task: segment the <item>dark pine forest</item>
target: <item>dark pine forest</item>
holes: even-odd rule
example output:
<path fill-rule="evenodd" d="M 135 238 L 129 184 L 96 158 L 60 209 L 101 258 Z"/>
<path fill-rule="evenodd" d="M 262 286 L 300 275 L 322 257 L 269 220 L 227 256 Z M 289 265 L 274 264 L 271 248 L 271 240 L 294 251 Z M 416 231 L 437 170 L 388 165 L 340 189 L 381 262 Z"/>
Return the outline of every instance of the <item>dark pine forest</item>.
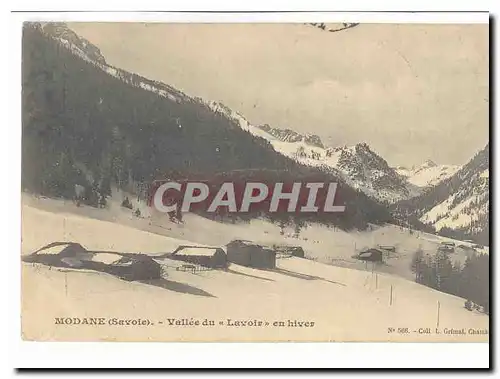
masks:
<path fill-rule="evenodd" d="M 22 190 L 51 197 L 73 198 L 76 183 L 85 188 L 88 203 L 95 206 L 92 194 L 110 196 L 112 186 L 124 189 L 137 188 L 137 184 L 147 185 L 156 179 L 164 179 L 172 173 L 182 177 L 213 174 L 238 170 L 238 177 L 248 171 L 262 170 L 274 172 L 277 180 L 283 175 L 299 179 L 310 177 L 339 182 L 339 195 L 347 211 L 341 215 L 318 215 L 316 221 L 333 224 L 345 229 L 366 227 L 368 222 L 378 223 L 391 220 L 387 209 L 331 175 L 303 166 L 292 160 L 277 153 L 269 142 L 252 135 L 221 114 L 214 112 L 195 99 L 172 100 L 127 83 L 106 73 L 92 63 L 79 57 L 40 30 L 35 24 L 25 25 L 23 33 L 22 94 Z"/>

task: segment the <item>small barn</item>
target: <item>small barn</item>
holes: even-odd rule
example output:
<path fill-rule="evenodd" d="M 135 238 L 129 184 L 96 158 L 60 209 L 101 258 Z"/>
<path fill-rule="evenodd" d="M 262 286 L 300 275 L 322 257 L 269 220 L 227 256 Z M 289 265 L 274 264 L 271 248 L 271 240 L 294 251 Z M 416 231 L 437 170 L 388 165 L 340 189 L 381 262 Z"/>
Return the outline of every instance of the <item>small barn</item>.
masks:
<path fill-rule="evenodd" d="M 250 241 L 239 240 L 235 240 L 227 244 L 227 258 L 229 262 L 249 267 L 262 269 L 275 268 L 276 266 L 276 253 L 272 248 L 254 243 Z"/>
<path fill-rule="evenodd" d="M 192 246 L 179 246 L 173 253 L 169 255 L 170 259 L 182 261 L 191 263 L 211 268 L 227 268 L 227 256 L 223 249 L 216 247 Z"/>
<path fill-rule="evenodd" d="M 160 265 L 148 255 L 132 253 L 121 253 L 110 251 L 92 251 L 88 250 L 78 243 L 68 242 L 55 242 L 45 246 L 31 254 L 23 257 L 23 261 L 33 263 L 39 263 L 50 266 L 77 269 L 83 269 L 106 273 L 116 276 L 124 280 L 138 280 L 157 279 L 162 277 L 162 269 Z"/>
<path fill-rule="evenodd" d="M 370 248 L 365 250 L 354 256 L 354 258 L 365 261 L 378 262 L 383 262 L 384 260 L 384 252 L 380 249 L 374 248 Z"/>

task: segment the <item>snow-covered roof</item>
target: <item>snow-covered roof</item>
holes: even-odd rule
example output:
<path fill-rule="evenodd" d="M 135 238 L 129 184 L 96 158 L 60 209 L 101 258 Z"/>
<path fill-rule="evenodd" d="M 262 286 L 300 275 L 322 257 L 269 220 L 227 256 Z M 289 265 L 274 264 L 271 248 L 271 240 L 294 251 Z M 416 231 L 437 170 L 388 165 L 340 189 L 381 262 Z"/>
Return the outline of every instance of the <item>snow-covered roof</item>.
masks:
<path fill-rule="evenodd" d="M 261 243 L 248 240 L 238 239 L 239 240 L 234 240 L 227 244 L 229 245 L 238 244 L 236 245 L 255 246 L 263 248 L 272 249 L 273 249 L 273 247 L 264 243 Z"/>
<path fill-rule="evenodd" d="M 44 248 L 38 251 L 37 252 L 38 255 L 57 255 L 61 253 L 61 252 L 69 246 L 69 244 L 62 244 L 64 245 L 59 245 L 53 246 L 46 248 Z"/>
<path fill-rule="evenodd" d="M 293 250 L 304 249 L 300 246 L 288 245 L 284 244 L 280 244 L 278 245 L 273 245 L 273 248 L 277 250 Z"/>
<path fill-rule="evenodd" d="M 388 250 L 395 249 L 395 246 L 393 245 L 378 245 L 377 248 L 385 250 Z"/>
<path fill-rule="evenodd" d="M 217 248 L 197 247 L 184 247 L 175 252 L 174 255 L 195 256 L 214 256 L 218 249 Z"/>
<path fill-rule="evenodd" d="M 89 260 L 97 262 L 101 262 L 107 264 L 111 264 L 121 259 L 123 257 L 117 254 L 107 253 L 97 253 L 92 255 L 91 259 L 89 259 Z"/>

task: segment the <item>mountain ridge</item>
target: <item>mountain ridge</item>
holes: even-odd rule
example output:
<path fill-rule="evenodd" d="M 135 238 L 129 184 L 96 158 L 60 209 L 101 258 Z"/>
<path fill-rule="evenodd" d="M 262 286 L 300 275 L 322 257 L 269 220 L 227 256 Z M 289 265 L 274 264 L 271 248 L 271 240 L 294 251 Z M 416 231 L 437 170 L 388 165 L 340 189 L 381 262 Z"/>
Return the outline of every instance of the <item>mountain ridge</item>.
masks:
<path fill-rule="evenodd" d="M 425 189 L 436 185 L 450 177 L 458 171 L 461 166 L 455 165 L 439 165 L 431 160 L 426 160 L 422 165 L 409 168 L 399 166 L 395 168 L 398 173 L 406 178 L 409 183 L 418 187 Z"/>
<path fill-rule="evenodd" d="M 447 180 L 462 169 L 458 166 L 446 165 L 438 165 L 428 159 L 420 166 L 409 169 L 401 167 L 391 167 L 385 160 L 372 150 L 367 143 L 359 143 L 353 146 L 326 147 L 318 136 L 299 133 L 289 129 L 279 129 L 266 125 L 253 125 L 242 115 L 219 102 L 204 100 L 198 97 L 192 97 L 166 84 L 141 77 L 107 64 L 99 49 L 86 40 L 81 38 L 62 24 L 51 25 L 47 24 L 39 26 L 42 31 L 81 58 L 97 67 L 109 75 L 119 79 L 127 84 L 147 90 L 178 104 L 187 103 L 202 107 L 222 116 L 230 122 L 228 126 L 242 130 L 262 139 L 276 152 L 300 165 L 314 168 L 339 178 L 349 186 L 377 201 L 386 204 L 402 203 L 409 198 L 421 196 Z M 438 225 L 438 229 L 447 228 L 445 217 L 433 215 L 436 211 L 430 213 L 415 211 L 420 221 L 432 226 Z M 176 117 L 177 127 L 182 128 L 183 121 Z M 455 204 L 459 200 L 449 200 Z"/>
<path fill-rule="evenodd" d="M 388 221 L 390 216 L 386 209 L 370 199 L 362 192 L 352 188 L 339 177 L 299 163 L 277 152 L 269 141 L 249 131 L 260 131 L 251 125 L 246 128 L 235 122 L 236 112 L 232 112 L 234 117 L 226 117 L 220 105 L 214 110 L 215 104 L 190 97 L 172 87 L 90 59 L 81 48 L 68 41 L 62 43 L 60 27 L 57 36 L 48 35 L 49 29 L 36 24 L 33 28 L 25 27 L 23 37 L 23 163 L 22 188 L 49 196 L 74 197 L 74 184 L 85 186 L 89 198 L 110 192 L 110 181 L 118 184 L 119 188 L 134 186 L 131 192 L 137 191 L 136 186 L 165 176 L 165 171 L 184 171 L 192 174 L 231 171 L 238 169 L 252 169 L 275 170 L 301 178 L 313 175 L 339 183 L 339 191 L 348 210 L 341 217 L 335 216 L 333 222 L 346 227 L 364 227 L 370 222 Z"/>
<path fill-rule="evenodd" d="M 406 213 L 418 218 L 422 222 L 433 227 L 440 233 L 447 236 L 464 238 L 468 237 L 476 240 L 485 245 L 489 244 L 489 142 L 485 147 L 473 157 L 453 175 L 435 186 L 430 188 L 419 196 L 396 204 L 396 213 L 402 214 Z"/>
<path fill-rule="evenodd" d="M 257 137 L 263 138 L 271 143 L 274 149 L 279 153 L 294 160 L 303 165 L 315 167 L 325 172 L 339 176 L 352 187 L 361 190 L 371 198 L 384 203 L 394 203 L 403 199 L 416 196 L 428 187 L 437 184 L 451 175 L 452 168 L 443 168 L 444 172 L 434 169 L 432 173 L 406 172 L 389 167 L 386 161 L 378 155 L 371 158 L 366 154 L 362 157 L 354 158 L 350 167 L 346 159 L 340 159 L 340 168 L 330 162 L 328 158 L 339 148 L 326 147 L 319 136 L 312 134 L 304 134 L 288 129 L 275 128 L 267 124 L 259 125 L 252 125 L 244 116 L 218 101 L 206 100 L 196 96 L 190 96 L 179 90 L 164 83 L 148 79 L 107 64 L 100 51 L 84 38 L 80 37 L 63 23 L 47 23 L 41 27 L 45 33 L 55 38 L 79 56 L 95 65 L 109 74 L 127 83 L 155 93 L 160 96 L 179 102 L 189 102 L 198 104 L 222 115 L 235 123 L 235 125 Z M 376 168 L 371 164 L 361 169 L 364 160 L 379 162 L 380 167 Z M 372 170 L 377 170 L 374 177 Z M 357 144 L 352 148 L 356 151 Z M 349 154 L 354 157 L 358 154 Z M 407 184 L 402 179 L 406 178 Z"/>

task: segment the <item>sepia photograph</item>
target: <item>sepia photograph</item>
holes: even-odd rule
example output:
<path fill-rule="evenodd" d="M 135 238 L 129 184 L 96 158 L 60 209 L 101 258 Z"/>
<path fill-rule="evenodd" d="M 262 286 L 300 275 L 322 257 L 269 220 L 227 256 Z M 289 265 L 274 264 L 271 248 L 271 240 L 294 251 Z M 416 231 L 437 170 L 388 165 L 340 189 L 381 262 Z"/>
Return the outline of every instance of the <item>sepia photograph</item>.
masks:
<path fill-rule="evenodd" d="M 310 22 L 126 22 L 31 20 L 22 23 L 21 262 L 21 330 L 23 341 L 103 342 L 490 342 L 489 109 L 489 19 L 483 23 L 317 22 L 311 14 Z"/>

